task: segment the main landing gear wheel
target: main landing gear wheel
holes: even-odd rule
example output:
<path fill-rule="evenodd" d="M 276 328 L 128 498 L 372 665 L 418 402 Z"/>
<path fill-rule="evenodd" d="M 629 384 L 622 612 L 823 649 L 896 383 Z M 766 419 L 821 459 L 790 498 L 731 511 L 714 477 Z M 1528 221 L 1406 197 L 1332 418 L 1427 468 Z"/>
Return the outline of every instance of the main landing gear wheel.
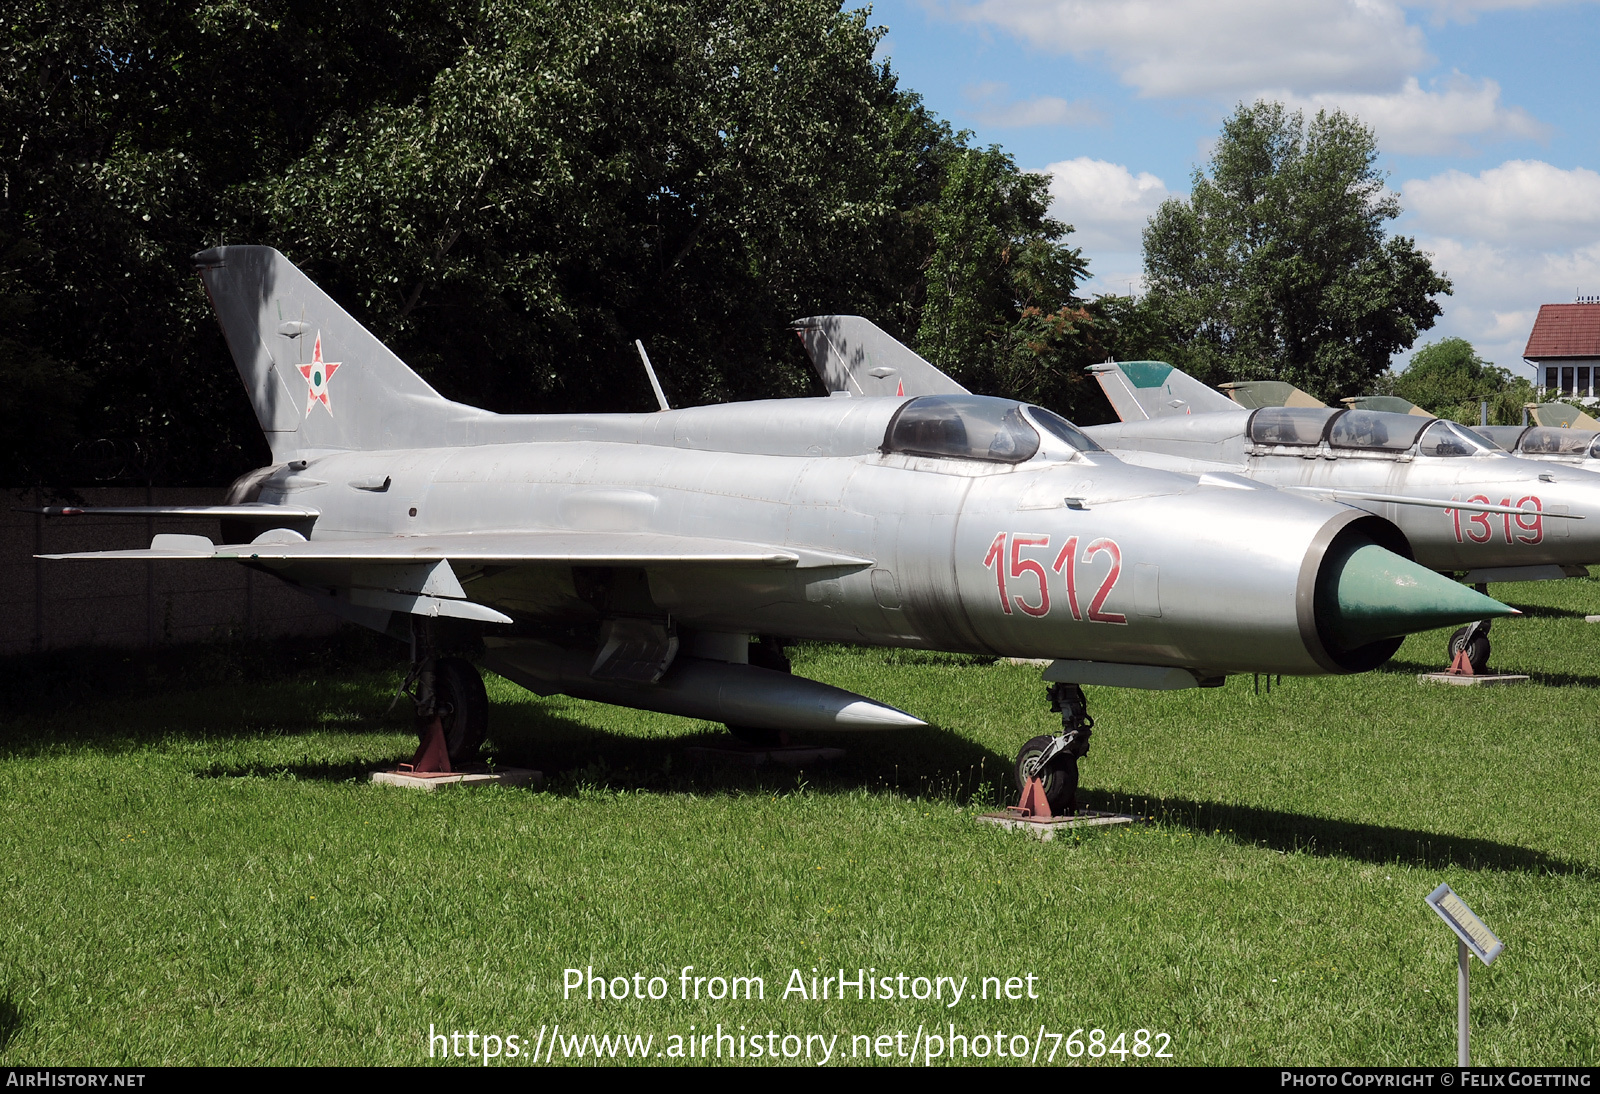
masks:
<path fill-rule="evenodd" d="M 456 656 L 438 659 L 435 668 L 436 710 L 441 719 L 446 747 L 453 767 L 474 762 L 486 737 L 489 703 L 485 686 L 476 668 L 467 660 Z"/>
<path fill-rule="evenodd" d="M 1480 628 L 1477 623 L 1457 629 L 1451 636 L 1448 648 L 1452 663 L 1461 652 L 1465 651 L 1474 674 L 1484 674 L 1492 651 L 1486 627 Z"/>

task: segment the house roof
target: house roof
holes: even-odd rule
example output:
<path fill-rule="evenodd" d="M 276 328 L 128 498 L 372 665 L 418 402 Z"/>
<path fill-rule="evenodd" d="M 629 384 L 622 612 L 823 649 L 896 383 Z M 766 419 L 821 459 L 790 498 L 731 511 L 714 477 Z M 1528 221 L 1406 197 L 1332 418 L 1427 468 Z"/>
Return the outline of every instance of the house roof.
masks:
<path fill-rule="evenodd" d="M 1523 354 L 1528 359 L 1575 357 L 1600 357 L 1600 304 L 1547 304 L 1541 307 Z"/>

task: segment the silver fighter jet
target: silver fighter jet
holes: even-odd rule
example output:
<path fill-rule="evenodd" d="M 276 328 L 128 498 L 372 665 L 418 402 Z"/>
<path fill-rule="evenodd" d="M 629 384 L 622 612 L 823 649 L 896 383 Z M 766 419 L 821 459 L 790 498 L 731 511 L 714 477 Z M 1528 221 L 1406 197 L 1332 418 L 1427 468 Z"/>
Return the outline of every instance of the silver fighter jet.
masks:
<path fill-rule="evenodd" d="M 1600 519 L 1600 490 L 1600 476 L 1582 469 L 1600 434 L 1582 430 L 1521 429 L 1517 457 L 1480 434 L 1397 400 L 1403 412 L 1328 407 L 1285 383 L 1239 384 L 1232 399 L 1162 361 L 1094 364 L 1091 370 L 1122 422 L 1084 430 L 1123 461 L 1143 467 L 1201 476 L 1230 475 L 1304 495 L 1343 502 L 1394 522 L 1405 534 L 1419 563 L 1438 572 L 1464 572 L 1463 580 L 1481 587 L 1490 581 L 1558 579 L 1584 575 L 1586 565 L 1600 563 Z M 955 382 L 864 318 L 822 315 L 795 324 L 816 369 L 830 391 L 851 385 L 899 383 L 908 395 Z M 1490 654 L 1487 619 L 1454 632 L 1450 655 L 1462 655 L 1481 673 Z"/>
<path fill-rule="evenodd" d="M 1071 803 L 1090 725 L 1079 684 L 1169 688 L 1217 685 L 1228 672 L 1345 673 L 1384 662 L 1409 632 L 1513 611 L 1415 564 L 1401 532 L 1385 518 L 1313 497 L 1290 497 L 1230 473 L 1189 476 L 1124 463 L 1050 410 L 947 388 L 937 396 L 896 395 L 873 369 L 916 369 L 909 359 L 865 367 L 869 383 L 847 397 L 762 401 L 635 414 L 497 415 L 444 399 L 275 250 L 236 245 L 194 256 L 275 461 L 237 480 L 226 505 L 193 512 L 223 518 L 227 545 L 187 535 L 158 535 L 147 550 L 52 557 L 220 560 L 271 572 L 341 617 L 410 642 L 423 768 L 470 761 L 485 733 L 487 702 L 475 669 L 464 659 L 441 656 L 450 625 L 481 636 L 488 666 L 528 688 L 726 723 L 739 735 L 765 742 L 784 731 L 889 729 L 923 725 L 914 715 L 788 672 L 781 644 L 803 638 L 1052 660 L 1044 675 L 1063 714 L 1063 733 L 1030 741 L 1018 757 L 1019 779 L 1039 775 L 1055 805 Z"/>
<path fill-rule="evenodd" d="M 1245 409 L 1171 366 L 1159 362 L 1107 363 L 1090 368 L 1123 421 L 1090 430 L 1101 443 L 1130 462 L 1173 470 L 1226 469 L 1278 487 L 1348 502 L 1394 521 L 1405 532 L 1420 563 L 1440 572 L 1463 572 L 1463 580 L 1480 586 L 1492 581 L 1557 579 L 1586 575 L 1585 565 L 1600 563 L 1600 520 L 1582 520 L 1600 515 L 1600 477 L 1585 469 L 1597 435 L 1577 430 L 1513 427 L 1514 440 L 1497 426 L 1475 431 L 1433 416 L 1398 399 L 1394 411 L 1355 406 L 1342 409 L 1288 405 Z M 1456 631 L 1448 649 L 1482 673 L 1490 655 L 1487 620 Z"/>
<path fill-rule="evenodd" d="M 1420 563 L 1438 571 L 1466 571 L 1469 582 L 1567 577 L 1561 568 L 1600 562 L 1600 520 L 1583 520 L 1600 514 L 1600 477 L 1515 457 L 1478 433 L 1446 420 L 1412 414 L 1344 408 L 1286 406 L 1245 409 L 1170 366 L 1143 362 L 1138 367 L 1110 362 L 1090 368 L 1124 421 L 1088 430 L 1103 446 L 1138 465 L 1185 472 L 1229 471 L 1288 490 L 1349 502 L 1394 521 L 1406 534 Z"/>

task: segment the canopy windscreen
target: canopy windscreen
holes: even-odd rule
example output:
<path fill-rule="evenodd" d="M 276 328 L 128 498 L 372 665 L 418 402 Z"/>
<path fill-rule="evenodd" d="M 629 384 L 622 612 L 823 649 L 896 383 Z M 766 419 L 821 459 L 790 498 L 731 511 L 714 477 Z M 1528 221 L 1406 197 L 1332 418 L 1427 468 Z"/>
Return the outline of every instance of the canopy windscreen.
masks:
<path fill-rule="evenodd" d="M 1335 447 L 1354 448 L 1385 451 L 1402 451 L 1410 449 L 1428 421 L 1414 415 L 1351 409 L 1340 415 L 1333 423 L 1329 431 L 1329 443 Z"/>
<path fill-rule="evenodd" d="M 1586 430 L 1536 426 L 1526 431 L 1520 442 L 1520 450 L 1529 454 L 1582 456 L 1587 454 L 1600 436 L 1594 430 Z"/>
<path fill-rule="evenodd" d="M 1419 451 L 1422 455 L 1440 457 L 1473 456 L 1490 454 L 1500 450 L 1494 441 L 1461 425 L 1444 420 L 1435 420 L 1423 433 L 1419 442 Z"/>
<path fill-rule="evenodd" d="M 1029 417 L 1041 428 L 1078 451 L 1085 452 L 1100 452 L 1104 451 L 1095 441 L 1066 419 L 1051 411 L 1037 406 L 1029 406 L 1027 412 Z"/>
<path fill-rule="evenodd" d="M 913 399 L 902 407 L 890 424 L 884 450 L 915 455 L 1020 463 L 1030 458 L 1039 450 L 1039 432 L 1023 417 L 1020 403 L 996 397 L 969 396 L 930 396 Z"/>
<path fill-rule="evenodd" d="M 1312 445 L 1320 443 L 1327 421 L 1340 411 L 1328 408 L 1282 407 L 1268 407 L 1256 411 L 1249 423 L 1250 438 L 1254 443 L 1268 445 Z"/>

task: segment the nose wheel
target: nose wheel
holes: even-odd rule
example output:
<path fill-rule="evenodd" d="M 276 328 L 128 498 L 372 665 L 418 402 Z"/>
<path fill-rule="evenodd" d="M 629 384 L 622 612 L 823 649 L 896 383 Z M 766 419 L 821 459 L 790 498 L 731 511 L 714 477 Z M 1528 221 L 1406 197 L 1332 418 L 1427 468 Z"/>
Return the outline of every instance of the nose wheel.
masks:
<path fill-rule="evenodd" d="M 1458 629 L 1451 636 L 1448 648 L 1451 659 L 1449 672 L 1462 675 L 1482 675 L 1487 667 L 1491 651 L 1489 636 L 1489 620 L 1481 620 Z M 1469 667 L 1470 673 L 1464 670 Z"/>
<path fill-rule="evenodd" d="M 1026 742 L 1018 753 L 1014 768 L 1017 787 L 1025 796 L 1031 779 L 1039 779 L 1052 814 L 1069 815 L 1076 812 L 1079 775 L 1078 761 L 1088 752 L 1094 720 L 1087 713 L 1087 702 L 1080 685 L 1056 683 L 1049 686 L 1047 694 L 1052 710 L 1061 713 L 1063 729 L 1061 734 L 1037 736 Z"/>

